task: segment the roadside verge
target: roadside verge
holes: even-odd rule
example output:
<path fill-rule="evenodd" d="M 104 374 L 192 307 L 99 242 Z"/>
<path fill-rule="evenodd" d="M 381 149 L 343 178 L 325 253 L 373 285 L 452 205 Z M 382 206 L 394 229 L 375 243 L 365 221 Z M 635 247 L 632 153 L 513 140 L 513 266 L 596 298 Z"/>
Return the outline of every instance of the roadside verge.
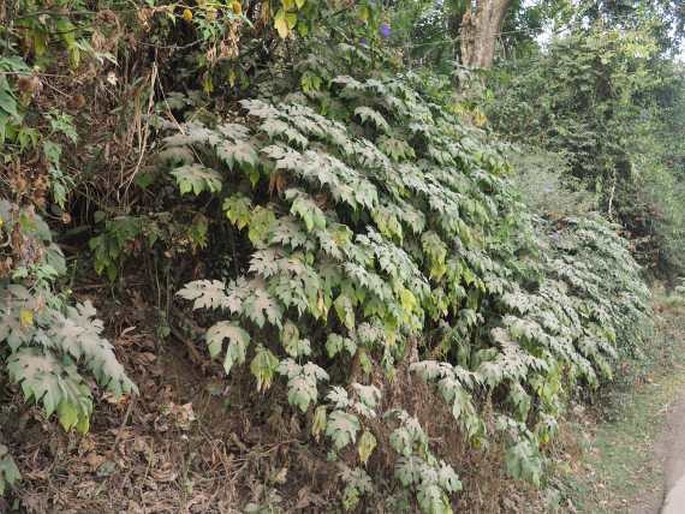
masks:
<path fill-rule="evenodd" d="M 580 410 L 569 425 L 553 478 L 550 482 L 551 498 L 549 512 L 657 514 L 667 492 L 680 478 L 685 470 L 685 298 L 666 296 L 660 291 L 654 291 L 655 331 L 652 344 L 646 348 L 644 357 L 638 361 L 624 363 L 622 377 L 616 387 L 611 389 L 595 409 Z"/>

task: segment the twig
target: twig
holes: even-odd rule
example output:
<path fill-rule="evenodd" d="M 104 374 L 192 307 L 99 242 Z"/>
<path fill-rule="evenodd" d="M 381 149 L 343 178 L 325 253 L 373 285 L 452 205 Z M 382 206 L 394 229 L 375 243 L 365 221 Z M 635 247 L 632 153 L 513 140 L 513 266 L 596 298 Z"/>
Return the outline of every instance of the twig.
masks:
<path fill-rule="evenodd" d="M 125 427 L 131 414 L 133 407 L 136 401 L 136 397 L 131 395 L 131 399 L 129 403 L 123 419 L 116 436 L 112 447 L 112 451 L 115 451 L 117 446 L 120 441 Z"/>
<path fill-rule="evenodd" d="M 150 130 L 149 129 L 149 119 L 154 107 L 155 86 L 158 72 L 157 61 L 153 62 L 150 78 L 150 90 L 148 100 L 147 117 L 144 128 L 142 130 L 142 137 L 139 146 L 139 156 L 135 167 L 129 178 L 125 190 L 124 195 L 126 198 L 130 187 L 138 173 L 142 164 L 144 157 Z"/>
<path fill-rule="evenodd" d="M 183 342 L 190 354 L 191 360 L 196 364 L 198 364 L 204 367 L 206 364 L 206 359 L 203 358 L 196 347 L 193 342 L 188 340 L 178 329 L 171 325 L 170 326 L 171 334 L 179 340 Z"/>
<path fill-rule="evenodd" d="M 77 286 L 72 288 L 73 291 L 77 291 L 94 290 L 108 288 L 112 285 L 105 283 L 102 284 L 89 284 Z M 125 284 L 127 288 L 145 285 L 147 284 L 144 282 L 136 282 L 132 283 L 127 283 Z"/>

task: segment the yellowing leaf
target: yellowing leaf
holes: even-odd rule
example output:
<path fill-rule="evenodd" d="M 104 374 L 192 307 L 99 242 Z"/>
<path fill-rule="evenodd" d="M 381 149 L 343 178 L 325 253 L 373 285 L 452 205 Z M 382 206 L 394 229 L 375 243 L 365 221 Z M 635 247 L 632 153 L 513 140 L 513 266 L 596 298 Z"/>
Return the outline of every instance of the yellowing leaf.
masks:
<path fill-rule="evenodd" d="M 377 445 L 377 441 L 374 435 L 370 431 L 365 430 L 359 440 L 358 447 L 358 452 L 359 458 L 361 463 L 365 465 L 373 452 Z"/>
<path fill-rule="evenodd" d="M 286 14 L 284 10 L 280 9 L 276 14 L 274 18 L 274 25 L 280 37 L 284 39 L 287 37 L 290 31 L 286 18 Z"/>
<path fill-rule="evenodd" d="M 275 355 L 269 350 L 260 345 L 256 350 L 256 354 L 251 363 L 250 370 L 257 380 L 257 390 L 260 391 L 268 389 L 271 385 L 273 381 L 273 378 L 278 367 L 279 362 Z"/>
<path fill-rule="evenodd" d="M 76 431 L 81 434 L 85 434 L 89 431 L 90 425 L 90 418 L 86 416 L 82 416 L 79 420 L 77 424 L 75 426 Z"/>
<path fill-rule="evenodd" d="M 60 423 L 66 432 L 67 431 L 76 426 L 79 421 L 78 411 L 70 402 L 66 401 L 62 401 L 59 405 L 57 411 L 58 418 Z"/>
<path fill-rule="evenodd" d="M 21 325 L 25 328 L 26 328 L 33 325 L 34 315 L 33 311 L 28 309 L 21 309 L 20 314 L 20 319 Z"/>
<path fill-rule="evenodd" d="M 355 317 L 354 306 L 351 300 L 347 295 L 340 294 L 334 303 L 334 307 L 339 319 L 344 325 L 344 326 L 350 330 L 354 329 L 355 325 Z"/>
<path fill-rule="evenodd" d="M 326 417 L 327 419 L 326 410 L 326 406 L 321 405 L 316 408 L 313 416 L 311 432 L 313 437 L 318 441 L 321 433 L 326 427 Z"/>

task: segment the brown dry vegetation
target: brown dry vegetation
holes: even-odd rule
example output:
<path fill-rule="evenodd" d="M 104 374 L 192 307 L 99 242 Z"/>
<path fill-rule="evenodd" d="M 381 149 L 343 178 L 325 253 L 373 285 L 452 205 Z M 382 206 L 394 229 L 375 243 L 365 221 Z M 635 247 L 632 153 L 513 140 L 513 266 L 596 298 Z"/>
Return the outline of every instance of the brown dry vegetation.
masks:
<path fill-rule="evenodd" d="M 34 407 L 18 410 L 16 401 L 2 413 L 2 430 L 22 472 L 24 481 L 3 506 L 9 510 L 13 498 L 20 500 L 25 512 L 44 513 L 130 512 L 135 513 L 237 513 L 246 502 L 277 505 L 287 512 L 329 512 L 338 510 L 339 470 L 337 463 L 326 463 L 324 446 L 309 445 L 308 423 L 297 414 L 277 404 L 282 387 L 276 385 L 265 394 L 256 393 L 246 372 L 227 383 L 219 366 L 191 366 L 191 361 L 203 351 L 199 347 L 189 350 L 193 342 L 172 337 L 161 343 L 155 334 L 156 309 L 145 300 L 145 292 L 134 288 L 116 301 L 107 298 L 107 284 L 92 283 L 81 289 L 81 298 L 94 300 L 107 325 L 107 332 L 130 376 L 139 386 L 141 395 L 120 402 L 100 400 L 91 430 L 87 435 L 66 434 Z M 502 452 L 496 445 L 477 451 L 465 443 L 443 403 L 421 381 L 411 380 L 404 370 L 385 402 L 408 402 L 431 437 L 431 447 L 462 467 L 458 470 L 466 486 L 454 508 L 472 513 L 533 512 L 540 496 L 533 487 L 507 478 L 501 458 Z M 391 476 L 394 456 L 377 450 L 369 462 L 369 468 L 383 469 Z M 342 460 L 354 461 L 353 453 Z"/>

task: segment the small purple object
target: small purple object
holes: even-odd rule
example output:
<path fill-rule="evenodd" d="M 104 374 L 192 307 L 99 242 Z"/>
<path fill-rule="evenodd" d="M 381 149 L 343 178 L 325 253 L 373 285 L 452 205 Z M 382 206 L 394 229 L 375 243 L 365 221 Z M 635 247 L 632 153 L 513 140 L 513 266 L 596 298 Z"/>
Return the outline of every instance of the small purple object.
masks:
<path fill-rule="evenodd" d="M 368 47 L 368 40 L 365 38 L 361 38 L 360 41 L 360 45 L 363 47 Z"/>
<path fill-rule="evenodd" d="M 389 24 L 385 22 L 380 25 L 379 30 L 380 33 L 383 38 L 389 38 L 391 33 L 391 29 Z"/>

